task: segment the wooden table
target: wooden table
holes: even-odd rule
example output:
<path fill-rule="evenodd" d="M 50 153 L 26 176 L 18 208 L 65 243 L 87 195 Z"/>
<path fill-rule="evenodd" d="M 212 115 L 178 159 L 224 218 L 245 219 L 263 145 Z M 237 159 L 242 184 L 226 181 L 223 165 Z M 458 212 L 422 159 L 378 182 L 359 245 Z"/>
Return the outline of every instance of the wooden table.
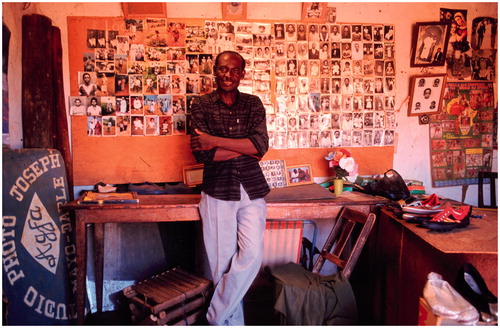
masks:
<path fill-rule="evenodd" d="M 94 235 L 96 282 L 96 295 L 98 311 L 102 310 L 102 282 L 104 233 L 103 224 L 110 223 L 143 222 L 196 221 L 200 220 L 198 209 L 198 204 L 200 200 L 200 195 L 194 194 L 177 194 L 173 195 L 151 195 L 139 196 L 139 204 L 108 204 L 104 205 L 82 204 L 72 201 L 62 206 L 63 210 L 75 211 L 76 219 L 76 232 L 77 288 L 76 292 L 77 322 L 80 326 L 84 322 L 87 254 L 87 224 L 94 224 Z M 267 219 L 310 220 L 320 219 L 335 220 L 338 213 L 343 206 L 353 207 L 365 213 L 374 209 L 376 206 L 387 202 L 386 198 L 372 196 L 357 192 L 345 192 L 341 196 L 331 199 L 317 199 L 285 201 L 281 200 L 267 200 L 268 208 Z"/>
<path fill-rule="evenodd" d="M 496 210 L 473 208 L 473 215 L 479 215 L 483 218 L 472 218 L 469 226 L 462 229 L 455 229 L 448 232 L 434 232 L 397 218 L 392 212 L 385 209 L 381 210 L 377 228 L 376 249 L 371 250 L 376 260 L 372 265 L 376 276 L 375 283 L 371 288 L 376 291 L 372 302 L 373 308 L 374 324 L 397 325 L 417 325 L 419 297 L 423 297 L 423 289 L 427 280 L 427 276 L 431 271 L 439 274 L 453 286 L 460 267 L 467 262 L 472 263 L 482 275 L 490 290 L 495 294 L 498 286 L 498 214 Z"/>

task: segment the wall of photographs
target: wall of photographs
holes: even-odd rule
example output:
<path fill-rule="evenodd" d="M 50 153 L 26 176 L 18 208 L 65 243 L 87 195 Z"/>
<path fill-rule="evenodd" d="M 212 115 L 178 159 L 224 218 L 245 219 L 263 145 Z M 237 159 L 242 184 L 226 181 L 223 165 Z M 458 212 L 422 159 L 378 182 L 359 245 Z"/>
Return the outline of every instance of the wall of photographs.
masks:
<path fill-rule="evenodd" d="M 193 99 L 214 90 L 212 67 L 216 54 L 224 50 L 237 50 L 247 59 L 247 76 L 241 83 L 240 90 L 258 95 L 266 106 L 271 148 L 263 160 L 285 160 L 288 165 L 311 164 L 315 176 L 322 177 L 330 174 L 324 159 L 331 147 L 348 147 L 360 166 L 360 174 L 377 174 L 391 167 L 394 154 L 395 37 L 393 25 L 343 24 L 329 24 L 294 22 L 279 22 L 219 21 L 199 19 L 125 19 L 121 17 L 86 17 L 70 16 L 68 20 L 69 71 L 72 150 L 75 185 L 92 185 L 98 182 L 127 183 L 183 181 L 182 168 L 197 163 L 189 150 L 190 106 Z"/>
<path fill-rule="evenodd" d="M 247 74 L 239 90 L 258 95 L 266 107 L 271 148 L 277 149 L 372 146 L 392 146 L 394 142 L 395 114 L 395 34 L 393 25 L 293 23 L 267 23 L 224 21 L 205 21 L 196 25 L 164 19 L 152 18 L 148 19 L 125 19 L 118 29 L 87 29 L 85 50 L 80 54 L 81 64 L 70 100 L 70 114 L 86 116 L 87 135 L 93 137 L 148 136 L 188 135 L 190 107 L 193 99 L 213 90 L 212 66 L 216 54 L 224 50 L 234 50 L 242 54 L 247 62 Z"/>

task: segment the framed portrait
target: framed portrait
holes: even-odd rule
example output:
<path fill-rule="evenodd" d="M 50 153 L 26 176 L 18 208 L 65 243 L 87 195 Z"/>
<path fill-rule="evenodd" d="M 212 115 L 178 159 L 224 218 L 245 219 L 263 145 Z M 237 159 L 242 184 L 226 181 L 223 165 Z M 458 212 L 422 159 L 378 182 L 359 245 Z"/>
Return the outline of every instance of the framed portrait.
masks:
<path fill-rule="evenodd" d="M 445 55 L 447 52 L 448 42 L 449 36 L 450 22 L 446 22 L 438 22 L 416 23 L 414 30 L 412 42 L 413 42 L 412 47 L 413 51 L 410 66 L 413 67 L 421 67 L 444 66 L 445 62 Z"/>
<path fill-rule="evenodd" d="M 247 3 L 245 2 L 222 2 L 222 17 L 223 19 L 232 20 L 246 19 L 247 13 Z"/>
<path fill-rule="evenodd" d="M 311 22 L 324 23 L 326 18 L 327 8 L 327 2 L 302 2 L 302 21 L 307 22 Z"/>
<path fill-rule="evenodd" d="M 184 184 L 190 187 L 196 186 L 201 184 L 203 180 L 203 164 L 198 164 L 194 165 L 183 167 L 183 180 Z"/>
<path fill-rule="evenodd" d="M 310 164 L 302 164 L 304 165 L 287 166 L 286 169 L 287 186 L 293 186 L 307 184 L 312 184 L 313 180 L 312 169 Z"/>
<path fill-rule="evenodd" d="M 419 116 L 425 114 L 431 114 L 438 113 L 441 107 L 444 90 L 444 85 L 446 81 L 446 74 L 435 74 L 433 75 L 417 75 L 413 77 L 411 88 L 410 103 L 408 107 L 408 116 Z"/>

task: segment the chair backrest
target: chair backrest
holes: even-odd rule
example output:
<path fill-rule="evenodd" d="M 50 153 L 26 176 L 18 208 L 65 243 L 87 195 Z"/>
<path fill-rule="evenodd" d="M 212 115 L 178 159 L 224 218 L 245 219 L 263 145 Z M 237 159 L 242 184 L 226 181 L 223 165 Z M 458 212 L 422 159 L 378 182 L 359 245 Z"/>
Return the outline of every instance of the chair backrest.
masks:
<path fill-rule="evenodd" d="M 497 208 L 496 197 L 496 181 L 498 178 L 498 172 L 491 172 L 479 171 L 478 190 L 478 207 L 483 208 Z M 490 185 L 490 205 L 484 205 L 484 194 L 483 192 L 485 179 L 489 179 Z"/>
<path fill-rule="evenodd" d="M 345 206 L 340 212 L 332 230 L 313 268 L 312 272 L 318 275 L 326 259 L 338 266 L 343 276 L 349 278 L 356 263 L 360 255 L 366 241 L 376 220 L 376 215 L 373 213 L 366 214 Z M 352 244 L 348 244 L 352 240 Z"/>

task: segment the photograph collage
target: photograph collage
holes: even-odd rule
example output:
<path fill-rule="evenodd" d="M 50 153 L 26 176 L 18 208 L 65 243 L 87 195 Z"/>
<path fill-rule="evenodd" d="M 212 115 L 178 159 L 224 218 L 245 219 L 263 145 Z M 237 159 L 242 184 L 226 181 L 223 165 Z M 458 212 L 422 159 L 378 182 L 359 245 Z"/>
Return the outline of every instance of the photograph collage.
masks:
<path fill-rule="evenodd" d="M 115 30 L 87 29 L 87 51 L 81 54 L 82 65 L 78 75 L 78 93 L 70 97 L 70 114 L 87 116 L 87 136 L 168 136 L 189 134 L 190 106 L 195 98 L 215 90 L 212 68 L 216 55 L 225 50 L 237 51 L 246 60 L 246 75 L 240 84 L 239 91 L 259 96 L 266 109 L 270 148 L 282 149 L 326 147 L 394 146 L 395 112 L 395 33 L 393 25 L 285 22 L 281 23 L 265 23 L 226 21 L 205 21 L 196 25 L 156 18 L 144 19 L 125 19 L 123 27 Z"/>

